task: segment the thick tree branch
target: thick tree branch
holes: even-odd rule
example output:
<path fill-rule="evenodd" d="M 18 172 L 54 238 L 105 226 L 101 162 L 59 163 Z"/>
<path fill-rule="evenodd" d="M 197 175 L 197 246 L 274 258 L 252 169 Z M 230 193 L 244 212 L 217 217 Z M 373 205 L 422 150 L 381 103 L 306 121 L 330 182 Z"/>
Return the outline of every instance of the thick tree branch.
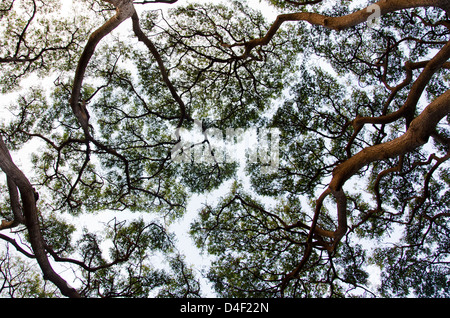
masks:
<path fill-rule="evenodd" d="M 450 113 L 450 89 L 437 98 L 425 108 L 423 112 L 412 121 L 407 131 L 401 136 L 391 141 L 370 147 L 364 149 L 347 160 L 335 168 L 333 172 L 333 177 L 330 183 L 330 187 L 337 192 L 348 179 L 359 171 L 363 167 L 372 162 L 395 157 L 410 152 L 426 143 L 431 135 L 433 134 L 436 126 L 442 118 Z"/>
<path fill-rule="evenodd" d="M 331 242 L 324 246 L 329 252 L 334 252 L 338 244 L 347 231 L 347 199 L 342 187 L 344 183 L 360 169 L 372 162 L 402 155 L 413 150 L 426 143 L 428 139 L 434 132 L 436 126 L 442 118 L 450 113 L 450 89 L 427 106 L 423 112 L 415 119 L 411 123 L 410 127 L 404 135 L 386 143 L 369 147 L 363 150 L 335 168 L 333 172 L 333 177 L 328 187 L 317 200 L 316 203 L 314 216 L 307 240 L 306 248 L 302 259 L 294 270 L 285 276 L 280 286 L 282 294 L 289 281 L 297 277 L 306 264 L 312 253 L 314 237 L 320 233 L 326 233 L 322 230 L 319 232 L 315 231 L 319 220 L 320 212 L 326 197 L 332 193 L 337 203 L 337 208 L 338 224 L 336 229 L 332 234 L 327 236 L 332 238 Z"/>
<path fill-rule="evenodd" d="M 180 127 L 184 119 L 191 119 L 187 112 L 186 107 L 183 101 L 177 92 L 176 88 L 173 85 L 169 77 L 163 61 L 157 49 L 154 45 L 152 41 L 147 37 L 140 27 L 139 18 L 136 12 L 132 15 L 133 26 L 133 30 L 139 41 L 143 42 L 149 50 L 155 59 L 157 63 L 162 77 L 164 82 L 168 88 L 172 96 L 179 106 L 181 112 L 180 121 L 177 127 Z"/>
<path fill-rule="evenodd" d="M 412 74 L 411 70 L 423 67 L 423 69 L 421 73 L 415 81 L 411 88 L 406 101 L 397 111 L 389 114 L 377 117 L 357 117 L 352 124 L 356 129 L 360 129 L 364 123 L 381 124 L 385 124 L 390 123 L 402 117 L 407 119 L 407 127 L 413 118 L 417 104 L 426 86 L 429 82 L 434 74 L 441 68 L 449 66 L 447 61 L 450 59 L 450 40 L 442 48 L 430 61 L 411 63 L 406 63 L 405 67 L 407 74 L 405 81 L 400 84 L 393 90 L 392 94 L 394 94 L 400 89 L 407 85 L 411 79 Z"/>
<path fill-rule="evenodd" d="M 14 218 L 10 221 L 2 220 L 0 227 L 0 231 L 1 230 L 9 228 L 13 228 L 19 225 L 24 223 L 25 219 L 22 213 L 22 207 L 21 207 L 19 195 L 16 184 L 14 183 L 13 179 L 7 176 L 7 182 L 8 190 L 10 197 L 10 203 L 11 209 L 13 213 Z"/>
<path fill-rule="evenodd" d="M 21 170 L 15 165 L 5 144 L 0 135 L 0 167 L 6 174 L 12 180 L 19 190 L 21 198 L 25 220 L 25 224 L 27 228 L 31 245 L 37 261 L 44 275 L 44 279 L 49 280 L 57 286 L 65 296 L 72 297 L 81 297 L 76 290 L 69 286 L 65 280 L 55 272 L 50 263 L 46 254 L 44 240 L 41 233 L 38 217 L 38 213 L 36 205 L 35 191 L 31 184 Z"/>
<path fill-rule="evenodd" d="M 244 46 L 245 50 L 243 54 L 240 58 L 245 58 L 249 56 L 252 49 L 258 46 L 267 45 L 271 40 L 283 23 L 288 22 L 305 21 L 313 25 L 321 26 L 338 31 L 350 28 L 356 25 L 367 22 L 368 18 L 374 13 L 370 6 L 347 15 L 339 17 L 332 17 L 310 12 L 303 12 L 284 14 L 278 16 L 264 37 L 242 43 L 228 44 L 222 44 L 226 47 Z M 449 14 L 450 12 L 450 3 L 446 0 L 382 0 L 375 3 L 380 9 L 380 15 L 382 16 L 388 13 L 410 8 L 423 7 L 437 7 L 443 9 Z"/>
<path fill-rule="evenodd" d="M 131 0 L 105 0 L 116 7 L 116 14 L 95 31 L 90 36 L 78 63 L 75 75 L 70 101 L 70 105 L 74 113 L 83 129 L 86 136 L 90 136 L 88 120 L 89 120 L 89 116 L 87 112 L 85 101 L 81 101 L 81 90 L 84 77 L 88 64 L 95 51 L 95 49 L 98 44 L 104 37 L 110 33 L 124 21 L 133 15 L 135 11 L 133 4 Z"/>
<path fill-rule="evenodd" d="M 7 176 L 7 182 L 8 190 L 10 197 L 10 204 L 14 219 L 10 221 L 2 220 L 0 227 L 0 231 L 1 230 L 9 228 L 12 228 L 24 223 L 25 221 L 22 211 L 22 208 L 20 202 L 19 193 L 16 185 L 14 181 L 11 177 Z M 6 152 L 7 160 L 13 161 L 12 159 L 9 153 L 10 152 Z"/>

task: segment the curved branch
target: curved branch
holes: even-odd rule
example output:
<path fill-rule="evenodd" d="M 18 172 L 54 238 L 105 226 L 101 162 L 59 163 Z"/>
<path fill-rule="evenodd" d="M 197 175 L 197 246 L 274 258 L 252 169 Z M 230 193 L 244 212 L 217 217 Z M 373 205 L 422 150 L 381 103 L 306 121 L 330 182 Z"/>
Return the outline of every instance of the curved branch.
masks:
<path fill-rule="evenodd" d="M 76 70 L 70 101 L 70 105 L 73 111 L 84 131 L 86 136 L 89 136 L 88 114 L 85 106 L 80 99 L 82 84 L 86 70 L 88 64 L 95 51 L 95 49 L 98 44 L 104 37 L 110 33 L 124 21 L 133 15 L 135 11 L 133 4 L 131 0 L 105 0 L 108 2 L 116 6 L 116 14 L 91 34 L 85 47 L 83 52 L 80 57 Z"/>
<path fill-rule="evenodd" d="M 24 223 L 25 221 L 22 211 L 22 208 L 20 202 L 19 193 L 16 185 L 13 179 L 7 175 L 7 185 L 10 198 L 10 203 L 11 209 L 13 213 L 14 218 L 12 221 L 8 221 L 2 220 L 0 227 L 0 231 L 1 230 L 9 228 L 12 228 Z M 5 152 L 4 154 L 7 160 L 12 160 L 11 156 L 10 156 L 9 152 Z"/>
<path fill-rule="evenodd" d="M 432 76 L 441 68 L 445 68 L 449 67 L 448 62 L 447 62 L 450 58 L 450 40 L 442 48 L 430 61 L 413 63 L 406 63 L 405 66 L 407 73 L 407 78 L 394 89 L 391 95 L 392 96 L 400 89 L 407 85 L 411 79 L 412 74 L 411 70 L 422 67 L 424 68 L 421 73 L 413 84 L 405 102 L 397 111 L 389 114 L 377 117 L 357 117 L 353 122 L 353 126 L 358 129 L 362 127 L 362 125 L 366 123 L 379 124 L 385 124 L 390 123 L 402 117 L 407 118 L 407 126 L 409 125 L 415 112 L 416 106 L 426 86 L 429 82 Z"/>
<path fill-rule="evenodd" d="M 184 119 L 191 119 L 187 112 L 186 107 L 183 101 L 177 92 L 171 81 L 169 77 L 161 56 L 151 40 L 147 37 L 140 27 L 139 18 L 136 12 L 132 15 L 133 26 L 133 30 L 139 41 L 143 42 L 149 50 L 155 59 L 157 63 L 162 77 L 164 82 L 168 88 L 172 96 L 178 104 L 181 112 L 181 117 L 179 122 L 178 127 L 180 127 Z"/>
<path fill-rule="evenodd" d="M 333 171 L 333 176 L 329 185 L 333 190 L 338 191 L 348 179 L 359 171 L 363 167 L 372 162 L 395 157 L 412 151 L 426 143 L 431 135 L 433 134 L 436 126 L 442 118 L 450 113 L 450 91 L 449 89 L 426 107 L 423 112 L 412 121 L 407 131 L 401 136 L 391 141 L 381 144 L 372 146 L 364 149 L 339 165 Z"/>
<path fill-rule="evenodd" d="M 65 296 L 80 298 L 79 294 L 74 288 L 70 287 L 64 279 L 60 275 L 55 272 L 50 263 L 45 250 L 45 245 L 40 228 L 37 209 L 34 189 L 29 181 L 20 169 L 15 165 L 5 144 L 0 135 L 0 167 L 15 184 L 19 190 L 21 198 L 25 220 L 25 224 L 29 234 L 29 239 L 36 259 L 44 275 L 44 279 L 49 280 L 57 286 Z"/>
<path fill-rule="evenodd" d="M 10 197 L 10 203 L 11 209 L 13 213 L 14 219 L 10 221 L 2 220 L 0 226 L 0 230 L 8 229 L 9 228 L 13 228 L 19 225 L 24 223 L 25 219 L 22 213 L 22 208 L 20 204 L 19 194 L 16 185 L 12 179 L 7 175 L 7 182 L 8 190 Z"/>
<path fill-rule="evenodd" d="M 450 159 L 450 151 L 448 151 L 446 155 L 441 158 L 440 158 L 435 155 L 434 154 L 430 156 L 430 160 L 435 158 L 436 162 L 435 165 L 432 167 L 425 177 L 422 196 L 418 197 L 417 198 L 417 203 L 413 210 L 412 211 L 410 219 L 410 223 L 415 214 L 424 203 L 429 196 L 430 191 L 429 190 L 429 184 L 433 174 L 438 168 L 439 166 L 445 162 Z M 438 214 L 432 217 L 428 216 L 425 213 L 424 218 L 429 220 L 432 222 L 431 223 L 442 214 Z"/>
<path fill-rule="evenodd" d="M 9 243 L 16 248 L 16 250 L 24 255 L 29 258 L 35 258 L 35 255 L 32 254 L 27 251 L 18 244 L 15 240 L 10 237 L 0 233 L 0 239 L 1 239 Z"/>
<path fill-rule="evenodd" d="M 305 21 L 313 25 L 321 26 L 338 31 L 346 29 L 362 23 L 367 22 L 368 18 L 373 14 L 371 7 L 378 6 L 380 10 L 380 17 L 388 13 L 410 8 L 421 7 L 430 7 L 428 6 L 438 7 L 450 14 L 450 5 L 447 0 L 381 0 L 368 7 L 347 15 L 338 17 L 331 17 L 316 13 L 307 12 L 303 12 L 284 14 L 278 16 L 264 37 L 256 39 L 243 43 L 227 44 L 222 44 L 226 47 L 245 46 L 245 51 L 240 58 L 245 58 L 249 56 L 251 50 L 257 46 L 267 45 L 284 22 Z"/>

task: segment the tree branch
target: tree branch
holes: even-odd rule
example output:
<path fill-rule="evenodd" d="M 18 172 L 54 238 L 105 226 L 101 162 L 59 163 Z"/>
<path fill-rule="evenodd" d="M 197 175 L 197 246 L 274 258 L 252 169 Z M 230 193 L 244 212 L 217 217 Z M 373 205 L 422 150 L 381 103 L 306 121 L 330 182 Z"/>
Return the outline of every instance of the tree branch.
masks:
<path fill-rule="evenodd" d="M 178 104 L 181 112 L 180 120 L 178 126 L 180 128 L 184 119 L 191 119 L 187 112 L 186 107 L 183 101 L 177 92 L 171 81 L 169 77 L 161 56 L 151 40 L 147 37 L 140 27 L 139 18 L 136 12 L 132 15 L 133 26 L 133 30 L 139 41 L 143 42 L 156 60 L 162 77 L 164 82 L 168 88 L 172 96 Z"/>
<path fill-rule="evenodd" d="M 88 64 L 95 51 L 95 49 L 98 44 L 104 37 L 110 33 L 124 21 L 133 15 L 135 11 L 133 4 L 131 0 L 104 0 L 116 6 L 116 14 L 102 25 L 102 26 L 93 32 L 89 38 L 83 52 L 80 57 L 76 70 L 70 101 L 70 105 L 74 113 L 83 129 L 86 136 L 90 136 L 88 123 L 89 117 L 86 107 L 86 104 L 80 99 L 82 84 L 86 70 Z"/>
<path fill-rule="evenodd" d="M 331 17 L 316 13 L 307 12 L 303 12 L 284 14 L 278 16 L 264 37 L 245 42 L 232 44 L 222 44 L 226 47 L 244 46 L 245 50 L 240 58 L 245 58 L 249 56 L 251 50 L 257 46 L 267 45 L 271 40 L 283 23 L 288 22 L 301 21 L 305 21 L 313 25 L 321 26 L 338 31 L 346 29 L 362 23 L 367 22 L 368 18 L 374 13 L 372 9 L 368 7 L 347 15 L 338 17 Z M 382 16 L 388 13 L 410 8 L 421 7 L 430 7 L 428 6 L 438 7 L 449 13 L 450 6 L 447 0 L 382 0 L 375 3 L 380 9 L 380 15 Z"/>
<path fill-rule="evenodd" d="M 391 141 L 381 144 L 372 146 L 364 149 L 336 167 L 333 172 L 333 177 L 330 183 L 330 187 L 337 192 L 348 179 L 356 173 L 363 167 L 372 162 L 395 157 L 412 151 L 426 143 L 428 139 L 434 132 L 436 126 L 442 118 L 450 113 L 450 90 L 448 90 L 438 97 L 424 109 L 424 111 L 412 121 L 407 131 L 401 136 Z"/>
<path fill-rule="evenodd" d="M 38 214 L 34 189 L 31 184 L 21 170 L 16 166 L 12 160 L 9 152 L 1 136 L 0 137 L 0 167 L 19 189 L 22 203 L 25 220 L 25 224 L 27 228 L 31 245 L 37 261 L 44 275 L 44 279 L 49 280 L 57 286 L 65 296 L 78 298 L 80 296 L 76 290 L 68 285 L 66 281 L 54 271 L 47 257 L 45 249 L 44 240 L 41 232 L 38 218 Z"/>
<path fill-rule="evenodd" d="M 429 82 L 436 71 L 443 67 L 449 67 L 448 59 L 450 59 L 450 40 L 441 49 L 431 60 L 422 62 L 411 63 L 407 62 L 405 66 L 407 73 L 406 79 L 393 90 L 391 95 L 395 94 L 400 89 L 407 85 L 411 79 L 412 74 L 411 70 L 424 67 L 421 73 L 413 84 L 408 95 L 406 102 L 395 112 L 377 117 L 357 117 L 353 122 L 353 126 L 361 128 L 363 124 L 367 123 L 378 124 L 385 124 L 390 123 L 402 117 L 406 118 L 408 127 L 414 115 L 417 104 L 426 86 Z"/>

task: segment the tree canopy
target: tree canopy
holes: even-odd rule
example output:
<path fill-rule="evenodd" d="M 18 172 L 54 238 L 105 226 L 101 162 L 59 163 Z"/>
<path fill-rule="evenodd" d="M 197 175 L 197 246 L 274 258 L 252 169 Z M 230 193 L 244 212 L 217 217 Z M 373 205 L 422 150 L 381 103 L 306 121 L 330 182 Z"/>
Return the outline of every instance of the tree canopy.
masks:
<path fill-rule="evenodd" d="M 0 3 L 0 87 L 1 91 L 0 168 L 3 173 L 0 187 L 1 295 L 16 297 L 203 297 L 203 281 L 210 283 L 216 297 L 450 297 L 450 167 L 448 161 L 450 157 L 450 2 L 446 0 L 395 0 L 367 1 L 337 0 L 185 1 L 169 0 L 75 0 L 71 1 L 5 0 Z M 196 245 L 211 261 L 203 272 L 188 262 L 173 226 L 184 217 L 190 201 L 209 193 L 220 194 L 203 202 L 187 230 Z"/>

